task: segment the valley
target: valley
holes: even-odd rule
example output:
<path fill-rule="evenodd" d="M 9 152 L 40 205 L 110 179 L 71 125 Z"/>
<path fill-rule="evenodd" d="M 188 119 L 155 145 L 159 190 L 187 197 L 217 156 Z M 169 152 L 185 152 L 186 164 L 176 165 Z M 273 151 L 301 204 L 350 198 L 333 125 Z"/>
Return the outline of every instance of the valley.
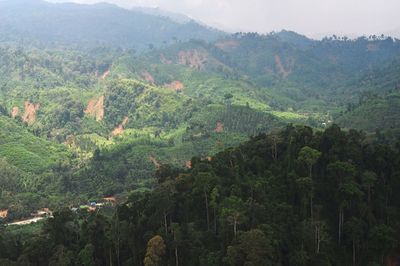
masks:
<path fill-rule="evenodd" d="M 128 10 L 106 3 L 90 5 L 67 3 L 51 3 L 39 0 L 2 0 L 0 8 L 0 265 L 343 265 L 392 265 L 400 252 L 398 241 L 400 200 L 396 193 L 400 183 L 400 40 L 387 36 L 362 36 L 355 38 L 333 36 L 315 40 L 295 32 L 284 30 L 265 34 L 240 32 L 231 34 L 209 27 L 190 19 L 178 19 L 139 9 Z"/>

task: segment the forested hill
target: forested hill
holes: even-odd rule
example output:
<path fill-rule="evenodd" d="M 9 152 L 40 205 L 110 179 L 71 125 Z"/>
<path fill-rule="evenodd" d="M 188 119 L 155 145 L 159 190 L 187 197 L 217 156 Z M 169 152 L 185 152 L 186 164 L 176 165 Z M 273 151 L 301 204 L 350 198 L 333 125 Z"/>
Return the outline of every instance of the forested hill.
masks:
<path fill-rule="evenodd" d="M 34 174 L 38 185 L 27 187 L 28 192 L 46 191 L 45 197 L 54 192 L 59 196 L 65 193 L 79 193 L 85 197 L 100 196 L 134 190 L 153 180 L 152 175 L 158 164 L 168 163 L 178 167 L 187 166 L 192 156 L 206 157 L 238 144 L 257 134 L 273 131 L 288 123 L 305 124 L 321 129 L 335 123 L 345 127 L 365 130 L 369 134 L 377 132 L 382 141 L 391 142 L 399 136 L 399 70 L 400 41 L 387 37 L 362 37 L 352 40 L 334 37 L 315 41 L 295 33 L 286 31 L 264 35 L 239 33 L 213 42 L 198 41 L 178 42 L 165 48 L 153 49 L 144 53 L 135 53 L 129 49 L 99 47 L 86 52 L 63 47 L 41 49 L 2 44 L 0 48 L 0 109 L 4 120 L 29 133 L 20 135 L 22 142 L 52 141 L 65 146 L 77 160 L 72 162 L 68 156 L 54 156 L 50 161 L 44 153 L 29 150 L 40 163 L 40 171 L 27 171 Z M 14 160 L 16 153 L 6 149 L 0 154 L 11 165 L 18 168 L 25 166 Z M 14 138 L 5 132 L 2 144 L 8 147 L 14 145 Z M 60 202 L 52 200 L 52 205 L 57 207 Z M 55 179 L 47 181 L 49 172 Z M 74 169 L 66 175 L 64 169 Z M 22 213 L 10 207 L 10 212 Z M 9 198 L 15 198 L 16 194 L 11 193 Z M 48 187 L 42 187 L 48 181 Z"/>
<path fill-rule="evenodd" d="M 46 47 L 53 46 L 71 46 L 79 48 L 92 48 L 100 46 L 109 46 L 129 48 L 141 50 L 156 46 L 166 45 L 179 40 L 183 41 L 193 39 L 213 40 L 225 33 L 206 27 L 194 21 L 177 22 L 169 18 L 132 10 L 123 9 L 113 5 L 103 3 L 92 5 L 85 5 L 69 3 L 51 3 L 39 0 L 1 0 L 0 5 L 0 42 L 12 42 L 32 46 Z"/>
<path fill-rule="evenodd" d="M 391 146 L 367 141 L 363 133 L 355 130 L 345 131 L 334 125 L 322 132 L 313 132 L 312 128 L 290 126 L 276 134 L 260 135 L 237 147 L 226 150 L 210 158 L 203 159 L 195 158 L 191 159 L 192 169 L 183 171 L 164 165 L 157 171 L 158 187 L 150 192 L 133 194 L 124 205 L 120 205 L 111 219 L 96 213 L 89 214 L 85 211 L 75 213 L 65 210 L 55 213 L 55 217 L 46 222 L 41 231 L 21 241 L 9 231 L 0 234 L 0 258 L 9 258 L 0 260 L 5 265 L 48 265 L 170 265 L 297 265 L 396 265 L 399 261 L 400 248 L 398 238 L 400 231 L 400 197 L 396 192 L 400 190 L 400 143 Z"/>
<path fill-rule="evenodd" d="M 328 120 L 333 120 L 346 127 L 355 122 L 358 129 L 373 131 L 378 128 L 387 129 L 396 129 L 398 123 L 395 119 L 397 112 L 387 96 L 400 90 L 399 76 L 400 41 L 386 36 L 371 36 L 354 39 L 334 36 L 319 41 L 310 39 L 294 32 L 283 31 L 264 35 L 249 33 L 239 33 L 223 38 L 211 43 L 196 41 L 175 44 L 163 49 L 156 49 L 145 54 L 132 56 L 122 56 L 113 66 L 110 72 L 117 71 L 120 76 L 133 77 L 161 86 L 165 84 L 178 84 L 184 88 L 184 92 L 190 95 L 213 95 L 214 99 L 222 96 L 220 92 L 233 94 L 233 103 L 238 104 L 247 102 L 252 106 L 265 110 L 269 108 L 273 109 L 276 115 L 284 117 L 294 113 L 307 116 L 311 125 L 320 126 Z M 375 104 L 371 107 L 364 108 L 365 112 L 355 110 L 370 98 L 381 99 L 380 104 Z M 243 98 L 250 90 L 255 97 L 253 100 Z M 240 88 L 244 89 L 244 93 L 240 92 Z M 262 107 L 259 103 L 266 104 Z"/>
<path fill-rule="evenodd" d="M 181 17 L 168 18 L 153 10 L 128 10 L 107 4 L 86 5 L 70 4 L 54 4 L 38 0 L 0 0 L 0 223 L 10 223 L 33 215 L 42 209 L 55 210 L 54 217 L 35 225 L 21 228 L 0 226 L 0 265 L 310 265 L 365 265 L 394 264 L 400 255 L 398 236 L 400 232 L 400 198 L 396 192 L 400 190 L 400 41 L 386 36 L 365 36 L 354 39 L 334 36 L 317 41 L 287 30 L 267 34 L 247 33 L 225 34 Z M 124 199 L 118 207 L 105 200 Z"/>

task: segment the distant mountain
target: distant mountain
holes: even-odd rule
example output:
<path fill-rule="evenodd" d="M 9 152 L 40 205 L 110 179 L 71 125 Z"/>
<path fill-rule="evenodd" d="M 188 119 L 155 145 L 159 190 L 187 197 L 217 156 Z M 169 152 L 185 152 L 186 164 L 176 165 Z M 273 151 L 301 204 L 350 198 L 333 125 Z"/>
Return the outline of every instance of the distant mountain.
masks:
<path fill-rule="evenodd" d="M 46 46 L 53 45 L 73 46 L 83 48 L 91 48 L 99 46 L 111 46 L 141 50 L 151 47 L 166 45 L 178 41 L 185 41 L 191 39 L 198 39 L 211 41 L 225 34 L 221 32 L 204 26 L 192 20 L 181 21 L 157 14 L 152 14 L 138 10 L 129 10 L 105 3 L 90 5 L 85 5 L 69 3 L 51 3 L 39 0 L 2 0 L 0 4 L 0 42 L 15 42 L 27 44 L 38 43 Z"/>
<path fill-rule="evenodd" d="M 135 7 L 131 9 L 134 11 L 135 11 L 151 15 L 164 17 L 169 18 L 176 22 L 181 23 L 187 23 L 189 22 L 193 20 L 189 17 L 185 15 L 177 13 L 166 11 L 162 9 L 158 8 L 139 7 Z"/>
<path fill-rule="evenodd" d="M 315 43 L 315 41 L 305 36 L 292 31 L 282 30 L 282 31 L 275 33 L 274 36 L 278 39 L 283 42 L 289 43 L 298 47 L 299 48 L 306 48 Z"/>

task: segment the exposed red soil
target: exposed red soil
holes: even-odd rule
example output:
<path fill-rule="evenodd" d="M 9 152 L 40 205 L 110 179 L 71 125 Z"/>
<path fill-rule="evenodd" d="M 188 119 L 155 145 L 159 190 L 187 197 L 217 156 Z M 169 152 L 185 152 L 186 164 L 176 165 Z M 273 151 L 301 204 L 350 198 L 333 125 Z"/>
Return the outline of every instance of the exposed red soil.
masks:
<path fill-rule="evenodd" d="M 0 210 L 0 218 L 6 218 L 8 215 L 8 210 Z"/>
<path fill-rule="evenodd" d="M 98 99 L 95 97 L 91 99 L 88 103 L 87 108 L 83 111 L 87 114 L 95 118 L 97 122 L 98 121 L 102 121 L 104 117 L 104 102 L 105 98 L 106 97 L 102 96 Z"/>
<path fill-rule="evenodd" d="M 105 80 L 108 75 L 110 74 L 110 70 L 107 70 L 107 72 L 106 70 L 100 78 L 101 80 Z"/>
<path fill-rule="evenodd" d="M 188 51 L 180 51 L 178 55 L 178 60 L 179 64 L 189 66 L 196 69 L 200 70 L 204 68 L 204 65 L 207 60 L 207 57 L 206 53 L 198 51 L 199 50 L 190 50 Z"/>
<path fill-rule="evenodd" d="M 217 122 L 216 129 L 215 127 L 214 132 L 220 133 L 224 131 L 224 127 L 223 123 L 219 122 Z"/>
<path fill-rule="evenodd" d="M 35 104 L 28 102 L 30 101 L 25 101 L 24 106 L 24 111 L 25 111 L 22 117 L 22 119 L 25 123 L 30 124 L 34 123 L 36 119 L 36 113 L 38 109 L 39 111 L 40 105 L 41 104 Z"/>
<path fill-rule="evenodd" d="M 224 41 L 218 42 L 215 44 L 215 46 L 224 51 L 228 51 L 233 49 L 239 46 L 239 42 L 235 40 L 228 40 Z"/>
<path fill-rule="evenodd" d="M 161 63 L 169 65 L 172 64 L 172 61 L 167 59 L 164 54 L 161 53 L 160 55 L 160 59 Z"/>
<path fill-rule="evenodd" d="M 158 169 L 162 166 L 161 165 L 153 155 L 151 155 L 150 157 L 149 155 L 149 160 L 154 164 L 157 169 Z"/>
<path fill-rule="evenodd" d="M 155 85 L 153 84 L 155 84 L 155 80 L 153 76 L 147 71 L 143 71 L 145 72 L 142 72 L 142 76 L 144 79 L 145 80 L 151 84 Z"/>
<path fill-rule="evenodd" d="M 165 84 L 165 87 L 172 89 L 176 91 L 180 91 L 184 89 L 184 84 L 180 81 L 176 80 L 168 84 Z"/>
<path fill-rule="evenodd" d="M 113 136 L 118 136 L 123 134 L 125 129 L 126 124 L 129 122 L 129 118 L 127 117 L 125 117 L 122 123 L 118 125 L 118 127 L 113 130 L 111 134 Z"/>
<path fill-rule="evenodd" d="M 124 133 L 124 129 L 122 125 L 120 124 L 119 126 L 112 131 L 111 135 L 114 136 L 118 136 L 123 134 Z"/>
<path fill-rule="evenodd" d="M 19 114 L 19 108 L 16 106 L 15 105 L 12 109 L 11 116 L 12 118 L 16 118 Z"/>

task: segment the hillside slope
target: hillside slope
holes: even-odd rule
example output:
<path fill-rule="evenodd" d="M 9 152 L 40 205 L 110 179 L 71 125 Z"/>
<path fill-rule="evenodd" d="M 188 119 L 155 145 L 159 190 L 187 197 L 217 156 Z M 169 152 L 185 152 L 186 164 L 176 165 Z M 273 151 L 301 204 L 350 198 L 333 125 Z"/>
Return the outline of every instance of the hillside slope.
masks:
<path fill-rule="evenodd" d="M 400 195 L 394 192 L 400 190 L 400 146 L 385 145 L 367 141 L 364 134 L 354 130 L 343 131 L 336 125 L 315 133 L 311 128 L 302 126 L 289 126 L 275 134 L 262 134 L 234 148 L 227 149 L 210 158 L 192 158 L 192 170 L 183 170 L 164 165 L 156 173 L 158 184 L 154 190 L 137 193 L 132 193 L 127 200 L 116 208 L 106 206 L 93 212 L 85 210 L 72 211 L 66 208 L 54 213 L 54 217 L 44 222 L 42 229 L 26 234 L 27 241 L 21 241 L 10 227 L 0 235 L 0 263 L 13 266 L 14 262 L 41 265 L 64 262 L 70 265 L 92 264 L 103 265 L 141 265 L 143 261 L 152 263 L 152 258 L 160 264 L 223 266 L 242 265 L 382 265 L 398 265 L 400 245 L 396 236 L 400 231 Z M 101 160 L 95 162 L 99 170 L 102 165 Z M 100 170 L 114 171 L 111 167 Z"/>
<path fill-rule="evenodd" d="M 113 46 L 129 48 L 140 50 L 146 49 L 150 46 L 160 46 L 179 40 L 183 41 L 191 39 L 197 39 L 212 40 L 223 34 L 219 31 L 207 28 L 193 21 L 178 23 L 168 18 L 120 8 L 109 4 L 82 5 L 69 3 L 60 3 L 56 4 L 38 0 L 1 0 L 0 5 L 0 41 L 49 46 L 61 45 L 82 48 L 92 48 L 100 46 Z"/>

